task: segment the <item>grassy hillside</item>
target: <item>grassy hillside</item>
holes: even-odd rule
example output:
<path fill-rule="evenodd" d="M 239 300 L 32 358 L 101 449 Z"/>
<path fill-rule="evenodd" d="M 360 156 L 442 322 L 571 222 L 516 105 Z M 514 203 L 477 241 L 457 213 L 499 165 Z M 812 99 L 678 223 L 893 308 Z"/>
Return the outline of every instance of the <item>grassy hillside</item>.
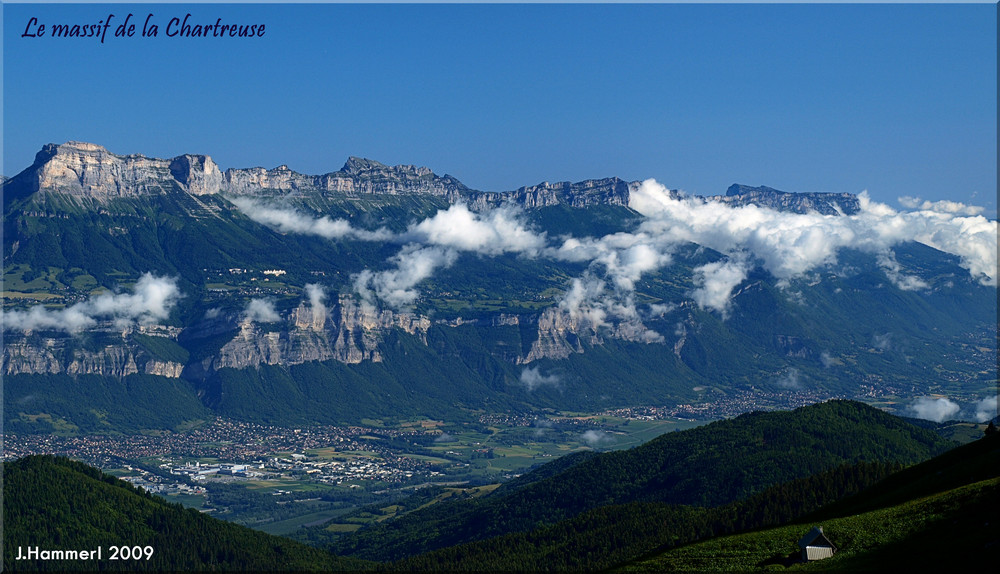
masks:
<path fill-rule="evenodd" d="M 793 562 L 799 553 L 797 542 L 813 525 L 806 523 L 718 538 L 674 549 L 648 560 L 624 567 L 619 571 L 662 572 L 685 571 L 706 572 L 761 571 L 784 570 L 787 563 L 791 570 L 822 571 L 881 571 L 964 572 L 991 571 L 995 566 L 995 549 L 1000 539 L 1000 526 L 996 519 L 996 508 L 1000 507 L 1000 479 L 990 479 L 886 508 L 822 522 L 824 532 L 839 550 L 832 558 L 807 564 Z"/>
<path fill-rule="evenodd" d="M 338 558 L 325 552 L 286 539 L 225 522 L 162 500 L 89 466 L 68 459 L 49 456 L 32 456 L 3 464 L 3 513 L 4 569 L 14 571 L 37 570 L 58 570 L 187 571 L 191 570 L 274 571 L 310 570 L 317 571 L 356 569 L 364 565 L 357 561 Z M 91 550 L 101 547 L 103 560 L 16 560 L 19 549 L 25 553 L 30 546 L 45 550 Z M 112 546 L 152 548 L 151 556 L 144 551 L 140 560 L 111 560 Z"/>
<path fill-rule="evenodd" d="M 995 549 L 1000 543 L 1000 523 L 995 519 L 1000 503 L 1000 435 L 981 439 L 899 472 L 857 495 L 844 499 L 789 525 L 731 536 L 720 537 L 673 549 L 622 568 L 626 571 L 750 571 L 784 569 L 853 571 L 990 571 L 994 566 Z M 809 564 L 798 563 L 797 541 L 814 525 L 822 525 L 825 533 L 838 549 L 834 557 Z"/>
<path fill-rule="evenodd" d="M 544 570 L 548 571 L 605 569 L 656 551 L 724 533 L 781 524 L 829 502 L 857 492 L 883 478 L 899 466 L 880 463 L 863 463 L 856 465 L 844 465 L 827 472 L 775 486 L 745 500 L 714 508 L 647 502 L 603 506 L 551 525 L 544 525 L 527 532 L 520 532 L 442 549 L 400 561 L 392 566 L 401 570 L 441 571 L 446 570 L 477 571 Z"/>
<path fill-rule="evenodd" d="M 796 541 L 815 524 L 821 524 L 840 538 L 834 542 L 847 552 L 834 561 L 808 567 L 854 571 L 860 569 L 891 570 L 895 560 L 921 571 L 920 562 L 904 555 L 916 555 L 940 538 L 950 541 L 940 548 L 963 548 L 980 555 L 991 541 L 997 543 L 997 527 L 990 528 L 986 517 L 981 531 L 975 521 L 985 515 L 971 507 L 977 504 L 993 504 L 996 495 L 985 482 L 987 492 L 956 490 L 1000 475 L 1000 438 L 992 438 L 955 448 L 926 462 L 900 470 L 899 466 L 871 463 L 844 465 L 823 473 L 777 485 L 744 500 L 714 508 L 695 507 L 649 502 L 604 506 L 569 519 L 530 530 L 437 550 L 395 563 L 396 569 L 430 571 L 601 570 L 639 559 L 634 567 L 666 572 L 674 568 L 697 571 L 755 569 L 783 569 L 797 558 Z M 938 553 L 937 571 L 948 571 L 946 553 Z M 779 527 L 760 533 L 723 537 L 728 533 Z M 960 535 L 940 532 L 950 527 L 962 529 L 962 542 L 950 542 Z M 954 498 L 923 502 L 953 491 Z M 984 565 L 965 556 L 963 564 Z M 641 556 L 668 557 L 661 560 L 641 560 Z M 680 546 L 704 538 L 706 543 Z"/>

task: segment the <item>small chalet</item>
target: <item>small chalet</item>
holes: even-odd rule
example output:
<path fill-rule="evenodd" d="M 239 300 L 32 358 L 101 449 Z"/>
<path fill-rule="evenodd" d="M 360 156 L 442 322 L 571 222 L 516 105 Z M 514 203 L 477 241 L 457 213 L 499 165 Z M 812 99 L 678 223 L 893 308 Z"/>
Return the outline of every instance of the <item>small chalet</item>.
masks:
<path fill-rule="evenodd" d="M 802 552 L 802 561 L 813 561 L 831 557 L 836 552 L 836 548 L 830 540 L 824 535 L 822 527 L 816 526 L 799 541 L 799 546 Z"/>

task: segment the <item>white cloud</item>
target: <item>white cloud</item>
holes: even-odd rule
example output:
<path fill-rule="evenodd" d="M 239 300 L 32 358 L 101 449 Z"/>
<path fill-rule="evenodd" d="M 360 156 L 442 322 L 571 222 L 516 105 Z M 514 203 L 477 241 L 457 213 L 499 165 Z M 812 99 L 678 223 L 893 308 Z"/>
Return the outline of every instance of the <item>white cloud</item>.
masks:
<path fill-rule="evenodd" d="M 892 345 L 891 341 L 892 337 L 892 333 L 886 333 L 882 334 L 877 334 L 873 335 L 872 342 L 874 348 L 884 351 L 890 349 Z"/>
<path fill-rule="evenodd" d="M 930 288 L 930 285 L 918 277 L 913 275 L 908 275 L 902 272 L 902 268 L 896 259 L 894 253 L 890 251 L 885 251 L 877 255 L 877 261 L 889 280 L 898 288 L 902 290 L 926 290 Z"/>
<path fill-rule="evenodd" d="M 497 255 L 509 252 L 533 255 L 538 253 L 546 244 L 545 234 L 536 234 L 525 227 L 517 218 L 520 213 L 512 208 L 496 208 L 480 214 L 471 212 L 464 204 L 456 204 L 445 210 L 440 210 L 433 216 L 410 226 L 405 234 L 401 235 L 401 241 L 452 248 L 462 251 L 470 251 L 486 255 Z"/>
<path fill-rule="evenodd" d="M 552 374 L 548 375 L 542 375 L 537 367 L 532 368 L 525 368 L 522 372 L 520 378 L 520 382 L 526 387 L 529 392 L 534 390 L 542 386 L 558 386 L 560 379 L 557 375 Z"/>
<path fill-rule="evenodd" d="M 802 378 L 798 369 L 790 366 L 775 382 L 775 384 L 780 387 L 786 389 L 798 390 L 802 388 Z"/>
<path fill-rule="evenodd" d="M 958 215 L 967 215 L 972 216 L 981 214 L 985 211 L 985 207 L 967 205 L 963 203 L 945 200 L 934 202 L 913 197 L 908 196 L 898 197 L 898 202 L 904 207 L 917 210 L 950 213 Z"/>
<path fill-rule="evenodd" d="M 872 201 L 865 191 L 859 195 L 860 213 L 848 216 L 788 213 L 755 206 L 735 206 L 694 198 L 680 198 L 653 180 L 646 180 L 631 195 L 630 206 L 647 217 L 638 231 L 660 237 L 663 241 L 692 242 L 725 253 L 745 251 L 762 262 L 763 267 L 780 280 L 797 277 L 818 266 L 835 262 L 838 249 L 850 247 L 873 253 L 885 253 L 893 246 L 906 241 L 916 241 L 959 256 L 964 267 L 983 284 L 997 286 L 997 222 L 988 220 L 980 215 L 962 217 L 955 212 L 971 213 L 969 209 L 960 210 L 954 206 L 933 204 L 929 206 L 942 209 L 898 213 L 886 205 Z"/>
<path fill-rule="evenodd" d="M 310 301 L 313 323 L 319 323 L 326 314 L 327 310 L 323 302 L 326 296 L 325 292 L 322 286 L 318 284 L 311 283 L 304 286 L 304 290 Z"/>
<path fill-rule="evenodd" d="M 406 245 L 396 256 L 389 259 L 396 267 L 390 270 L 375 272 L 366 269 L 354 277 L 354 287 L 366 303 L 375 305 L 376 299 L 396 309 L 406 308 L 415 302 L 420 294 L 413 288 L 420 282 L 432 276 L 437 269 L 452 266 L 458 255 L 454 249 L 437 247 L 422 247 L 416 244 Z"/>
<path fill-rule="evenodd" d="M 607 432 L 596 430 L 588 430 L 581 434 L 581 440 L 594 449 L 599 446 L 613 443 L 614 439 Z"/>
<path fill-rule="evenodd" d="M 998 415 L 998 396 L 993 396 L 982 399 L 974 404 L 975 413 L 975 421 L 980 422 L 985 422 L 991 420 Z"/>
<path fill-rule="evenodd" d="M 255 322 L 279 322 L 281 319 L 275 308 L 272 300 L 268 299 L 253 299 L 247 303 L 243 315 L 243 319 Z"/>
<path fill-rule="evenodd" d="M 532 232 L 517 220 L 518 211 L 511 208 L 497 208 L 481 214 L 473 213 L 463 204 L 456 204 L 445 210 L 441 210 L 431 217 L 409 226 L 406 232 L 392 237 L 393 241 L 408 243 L 388 261 L 394 265 L 393 269 L 381 271 L 365 270 L 354 276 L 354 287 L 366 303 L 375 304 L 377 300 L 393 308 L 402 309 L 412 305 L 420 294 L 414 289 L 418 283 L 432 276 L 438 269 L 450 267 L 461 252 L 473 252 L 483 255 L 493 256 L 505 253 L 519 253 L 532 258 L 545 246 L 545 235 Z"/>
<path fill-rule="evenodd" d="M 292 208 L 266 203 L 250 198 L 230 198 L 231 202 L 250 218 L 260 223 L 274 227 L 284 233 L 295 233 L 320 236 L 329 239 L 353 239 L 369 241 L 380 241 L 391 240 L 393 233 L 383 228 L 373 231 L 355 228 L 343 219 L 331 220 L 328 216 L 316 217 L 301 213 Z"/>
<path fill-rule="evenodd" d="M 11 311 L 3 313 L 3 329 L 26 331 L 41 329 L 61 330 L 71 333 L 76 333 L 96 325 L 99 319 L 109 319 L 118 327 L 123 328 L 135 323 L 147 324 L 166 319 L 181 295 L 174 278 L 158 277 L 146 272 L 134 285 L 132 294 L 116 293 L 104 293 L 60 310 L 51 310 L 39 304 L 26 311 Z"/>
<path fill-rule="evenodd" d="M 694 281 L 697 286 L 691 293 L 691 297 L 700 307 L 712 309 L 719 312 L 725 317 L 728 313 L 731 291 L 746 279 L 748 271 L 745 259 L 740 258 L 730 259 L 713 262 L 694 268 Z"/>
<path fill-rule="evenodd" d="M 649 304 L 649 316 L 653 318 L 658 318 L 672 312 L 679 306 L 674 303 L 669 303 L 665 304 Z"/>
<path fill-rule="evenodd" d="M 604 326 L 607 315 L 606 307 L 608 300 L 606 296 L 606 285 L 604 281 L 586 272 L 583 277 L 571 279 L 569 288 L 562 296 L 558 304 L 558 308 L 569 315 L 573 321 L 584 321 L 595 328 Z"/>
<path fill-rule="evenodd" d="M 960 408 L 958 404 L 946 398 L 919 397 L 909 408 L 915 413 L 917 418 L 940 422 L 951 419 L 959 412 Z"/>

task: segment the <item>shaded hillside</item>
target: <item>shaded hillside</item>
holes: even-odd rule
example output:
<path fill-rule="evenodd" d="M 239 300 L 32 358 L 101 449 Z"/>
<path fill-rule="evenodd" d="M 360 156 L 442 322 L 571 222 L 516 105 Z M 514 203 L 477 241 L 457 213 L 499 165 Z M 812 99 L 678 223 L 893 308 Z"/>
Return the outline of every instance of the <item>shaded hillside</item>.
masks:
<path fill-rule="evenodd" d="M 918 498 L 935 494 L 1000 475 L 1000 435 L 994 434 L 955 448 L 929 460 L 905 469 L 891 476 L 877 485 L 856 496 L 840 501 L 825 508 L 810 517 L 817 520 L 869 511 L 898 504 Z"/>
<path fill-rule="evenodd" d="M 440 548 L 516 532 L 522 532 L 570 518 L 586 511 L 612 505 L 647 502 L 715 507 L 750 497 L 772 486 L 860 462 L 896 462 L 906 464 L 918 463 L 955 445 L 928 430 L 915 427 L 894 416 L 856 402 L 832 401 L 787 412 L 752 413 L 685 431 L 663 435 L 637 448 L 593 456 L 542 480 L 532 481 L 530 475 L 520 483 L 500 488 L 490 495 L 476 500 L 437 504 L 387 523 L 363 529 L 336 542 L 337 553 L 379 560 L 395 560 Z"/>
<path fill-rule="evenodd" d="M 747 499 L 719 507 L 710 508 L 652 502 L 637 502 L 599 507 L 563 521 L 531 530 L 445 548 L 403 560 L 393 565 L 393 569 L 430 571 L 593 570 L 605 569 L 659 550 L 725 533 L 781 524 L 828 503 L 857 492 L 883 478 L 900 466 L 888 463 L 860 463 L 853 465 L 843 465 L 826 472 L 771 487 Z"/>
<path fill-rule="evenodd" d="M 795 523 L 786 533 L 765 538 L 747 535 L 759 548 L 732 537 L 686 546 L 666 555 L 679 557 L 670 562 L 640 561 L 656 570 L 678 568 L 702 570 L 776 567 L 788 557 L 774 551 L 775 544 L 794 549 L 794 543 L 813 523 L 832 524 L 836 532 L 838 518 L 888 509 L 885 520 L 898 520 L 909 511 L 908 524 L 886 529 L 887 533 L 848 531 L 868 528 L 869 522 L 851 527 L 837 543 L 852 551 L 832 569 L 851 571 L 862 569 L 892 570 L 895 559 L 918 570 L 926 570 L 910 556 L 921 556 L 920 544 L 941 547 L 934 539 L 943 535 L 948 549 L 965 548 L 968 552 L 957 563 L 984 565 L 970 557 L 975 551 L 984 556 L 985 545 L 997 540 L 997 528 L 984 523 L 980 530 L 975 522 L 976 510 L 968 505 L 992 502 L 996 495 L 958 494 L 956 500 L 934 508 L 947 508 L 952 522 L 925 515 L 928 507 L 900 512 L 890 507 L 909 504 L 1000 475 L 1000 438 L 992 437 L 958 447 L 925 462 L 900 470 L 898 465 L 867 463 L 840 466 L 830 471 L 774 486 L 746 499 L 714 508 L 645 503 L 605 506 L 581 514 L 577 517 L 528 531 L 446 548 L 407 559 L 393 566 L 403 570 L 592 570 L 609 568 L 644 555 L 658 555 L 666 549 L 731 533 Z M 963 529 L 960 535 L 942 531 L 953 525 Z M 947 571 L 947 558 L 940 558 L 937 571 Z M 882 546 L 888 539 L 896 542 Z"/>
<path fill-rule="evenodd" d="M 654 558 L 624 567 L 620 571 L 658 572 L 675 571 L 770 571 L 788 564 L 792 570 L 857 572 L 862 571 L 976 572 L 992 570 L 995 566 L 995 549 L 1000 540 L 1000 526 L 996 519 L 996 508 L 1000 507 L 1000 479 L 994 478 L 862 514 L 822 521 L 824 533 L 839 550 L 832 558 L 806 564 L 797 562 L 799 551 L 796 543 L 812 526 L 806 523 L 713 539 L 668 551 Z"/>
<path fill-rule="evenodd" d="M 57 570 L 188 571 L 192 570 L 271 571 L 309 570 L 318 571 L 357 569 L 362 563 L 348 559 L 341 559 L 319 550 L 285 539 L 219 520 L 182 506 L 166 502 L 89 466 L 68 459 L 49 456 L 32 456 L 3 464 L 3 504 L 4 569 L 12 571 L 37 570 Z M 89 550 L 101 547 L 103 560 L 48 560 L 16 561 L 18 549 L 27 552 L 29 546 L 45 550 Z M 111 546 L 150 546 L 153 550 L 150 559 L 110 561 Z"/>

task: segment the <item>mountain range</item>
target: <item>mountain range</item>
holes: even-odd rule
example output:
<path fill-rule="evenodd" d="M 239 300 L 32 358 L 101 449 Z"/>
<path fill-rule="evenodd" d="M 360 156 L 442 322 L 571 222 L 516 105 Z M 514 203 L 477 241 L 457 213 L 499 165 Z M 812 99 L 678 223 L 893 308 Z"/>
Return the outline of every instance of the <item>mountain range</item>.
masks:
<path fill-rule="evenodd" d="M 168 160 L 115 154 L 93 143 L 44 145 L 33 165 L 4 182 L 4 409 L 7 428 L 16 432 L 96 432 L 172 428 L 216 415 L 281 424 L 358 422 L 362 417 L 466 417 L 478 411 L 553 408 L 592 410 L 663 404 L 717 415 L 763 406 L 789 406 L 836 396 L 862 398 L 906 410 L 918 396 L 950 397 L 933 408 L 972 413 L 996 390 L 996 222 L 961 210 L 896 212 L 861 193 L 794 193 L 736 184 L 719 196 L 695 197 L 656 184 L 613 178 L 532 185 L 505 192 L 472 191 L 452 176 L 351 157 L 339 171 L 305 176 L 286 167 L 221 170 L 208 155 L 182 155 Z"/>

